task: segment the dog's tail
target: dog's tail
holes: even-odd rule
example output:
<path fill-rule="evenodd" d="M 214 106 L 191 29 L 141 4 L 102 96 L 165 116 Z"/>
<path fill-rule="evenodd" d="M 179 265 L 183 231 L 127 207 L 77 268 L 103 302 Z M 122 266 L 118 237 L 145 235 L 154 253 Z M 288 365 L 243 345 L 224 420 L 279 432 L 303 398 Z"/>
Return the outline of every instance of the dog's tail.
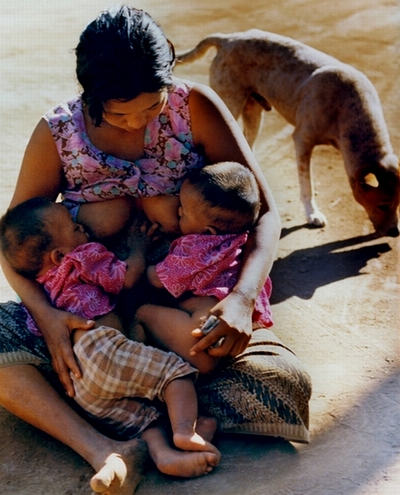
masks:
<path fill-rule="evenodd" d="M 213 46 L 217 48 L 217 49 L 221 47 L 225 38 L 228 36 L 221 34 L 217 34 L 211 35 L 203 39 L 196 47 L 191 50 L 176 55 L 177 63 L 190 63 L 196 60 L 201 57 L 207 52 L 209 48 Z"/>

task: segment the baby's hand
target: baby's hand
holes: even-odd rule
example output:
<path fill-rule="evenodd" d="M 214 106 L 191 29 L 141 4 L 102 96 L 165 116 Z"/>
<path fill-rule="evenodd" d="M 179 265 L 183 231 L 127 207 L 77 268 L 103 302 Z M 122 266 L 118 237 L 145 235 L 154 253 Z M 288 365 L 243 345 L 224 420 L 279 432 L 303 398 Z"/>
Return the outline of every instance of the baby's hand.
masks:
<path fill-rule="evenodd" d="M 160 229 L 160 225 L 157 223 L 152 223 L 149 227 L 149 222 L 144 222 L 141 227 L 140 231 L 148 237 L 153 241 L 159 240 L 162 234 L 161 235 Z"/>
<path fill-rule="evenodd" d="M 153 239 L 146 235 L 146 221 L 142 218 L 140 222 L 137 219 L 130 227 L 127 233 L 126 241 L 126 245 L 128 253 L 127 257 L 138 256 L 136 257 L 144 258 L 146 254 L 147 250 Z"/>

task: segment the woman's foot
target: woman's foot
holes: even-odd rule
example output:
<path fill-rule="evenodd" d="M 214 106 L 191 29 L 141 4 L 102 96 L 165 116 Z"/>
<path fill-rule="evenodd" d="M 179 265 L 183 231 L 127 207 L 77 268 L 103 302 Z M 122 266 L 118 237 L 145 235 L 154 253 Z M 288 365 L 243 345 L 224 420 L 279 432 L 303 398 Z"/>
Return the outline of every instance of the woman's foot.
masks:
<path fill-rule="evenodd" d="M 116 451 L 108 455 L 103 461 L 99 461 L 98 471 L 92 478 L 90 482 L 91 488 L 95 494 L 112 495 L 133 495 L 136 488 L 141 481 L 145 463 L 148 458 L 146 443 L 141 440 L 133 440 L 126 442 L 115 442 Z"/>

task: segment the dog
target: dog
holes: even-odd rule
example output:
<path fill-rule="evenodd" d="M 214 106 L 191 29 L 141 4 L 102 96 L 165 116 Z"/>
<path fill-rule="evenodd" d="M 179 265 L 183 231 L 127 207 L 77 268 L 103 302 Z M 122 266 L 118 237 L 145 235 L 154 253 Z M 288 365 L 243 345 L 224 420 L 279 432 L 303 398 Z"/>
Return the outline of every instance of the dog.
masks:
<path fill-rule="evenodd" d="M 330 144 L 340 149 L 355 200 L 364 207 L 378 235 L 399 236 L 397 207 L 400 199 L 399 161 L 392 148 L 378 95 L 373 85 L 364 74 L 352 67 L 324 53 L 293 39 L 257 29 L 247 31 L 230 34 L 217 34 L 206 37 L 192 50 L 177 55 L 178 63 L 189 63 L 204 55 L 211 46 L 218 50 L 210 69 L 210 85 L 223 100 L 235 118 L 242 117 L 244 134 L 250 146 L 255 143 L 262 121 L 262 112 L 275 108 L 294 128 L 293 135 L 302 201 L 304 205 L 308 223 L 314 226 L 323 227 L 327 220 L 316 204 L 310 165 L 311 154 L 315 145 Z"/>

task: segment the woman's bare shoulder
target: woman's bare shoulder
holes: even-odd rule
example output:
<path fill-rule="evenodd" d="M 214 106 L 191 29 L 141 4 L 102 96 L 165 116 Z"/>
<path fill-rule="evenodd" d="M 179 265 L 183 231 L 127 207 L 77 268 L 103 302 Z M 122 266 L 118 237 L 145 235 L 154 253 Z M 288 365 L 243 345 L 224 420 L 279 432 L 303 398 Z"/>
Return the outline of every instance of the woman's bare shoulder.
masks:
<path fill-rule="evenodd" d="M 203 148 L 208 159 L 212 163 L 229 160 L 236 161 L 246 164 L 250 161 L 251 152 L 237 123 L 233 116 L 219 96 L 209 87 L 197 83 L 192 86 L 189 98 L 189 108 L 191 117 L 193 138 L 195 144 Z"/>
<path fill-rule="evenodd" d="M 15 190 L 10 206 L 13 206 L 33 197 L 40 196 L 55 199 L 60 191 L 61 171 L 61 161 L 53 137 L 46 121 L 42 118 L 38 123 L 33 132 L 26 148 Z"/>
<path fill-rule="evenodd" d="M 212 88 L 206 85 L 199 83 L 192 83 L 190 87 L 189 104 L 191 105 L 196 104 L 206 104 L 206 110 L 208 106 L 213 107 L 217 107 L 219 110 L 224 112 L 227 111 L 229 112 L 225 104 L 217 94 Z"/>

